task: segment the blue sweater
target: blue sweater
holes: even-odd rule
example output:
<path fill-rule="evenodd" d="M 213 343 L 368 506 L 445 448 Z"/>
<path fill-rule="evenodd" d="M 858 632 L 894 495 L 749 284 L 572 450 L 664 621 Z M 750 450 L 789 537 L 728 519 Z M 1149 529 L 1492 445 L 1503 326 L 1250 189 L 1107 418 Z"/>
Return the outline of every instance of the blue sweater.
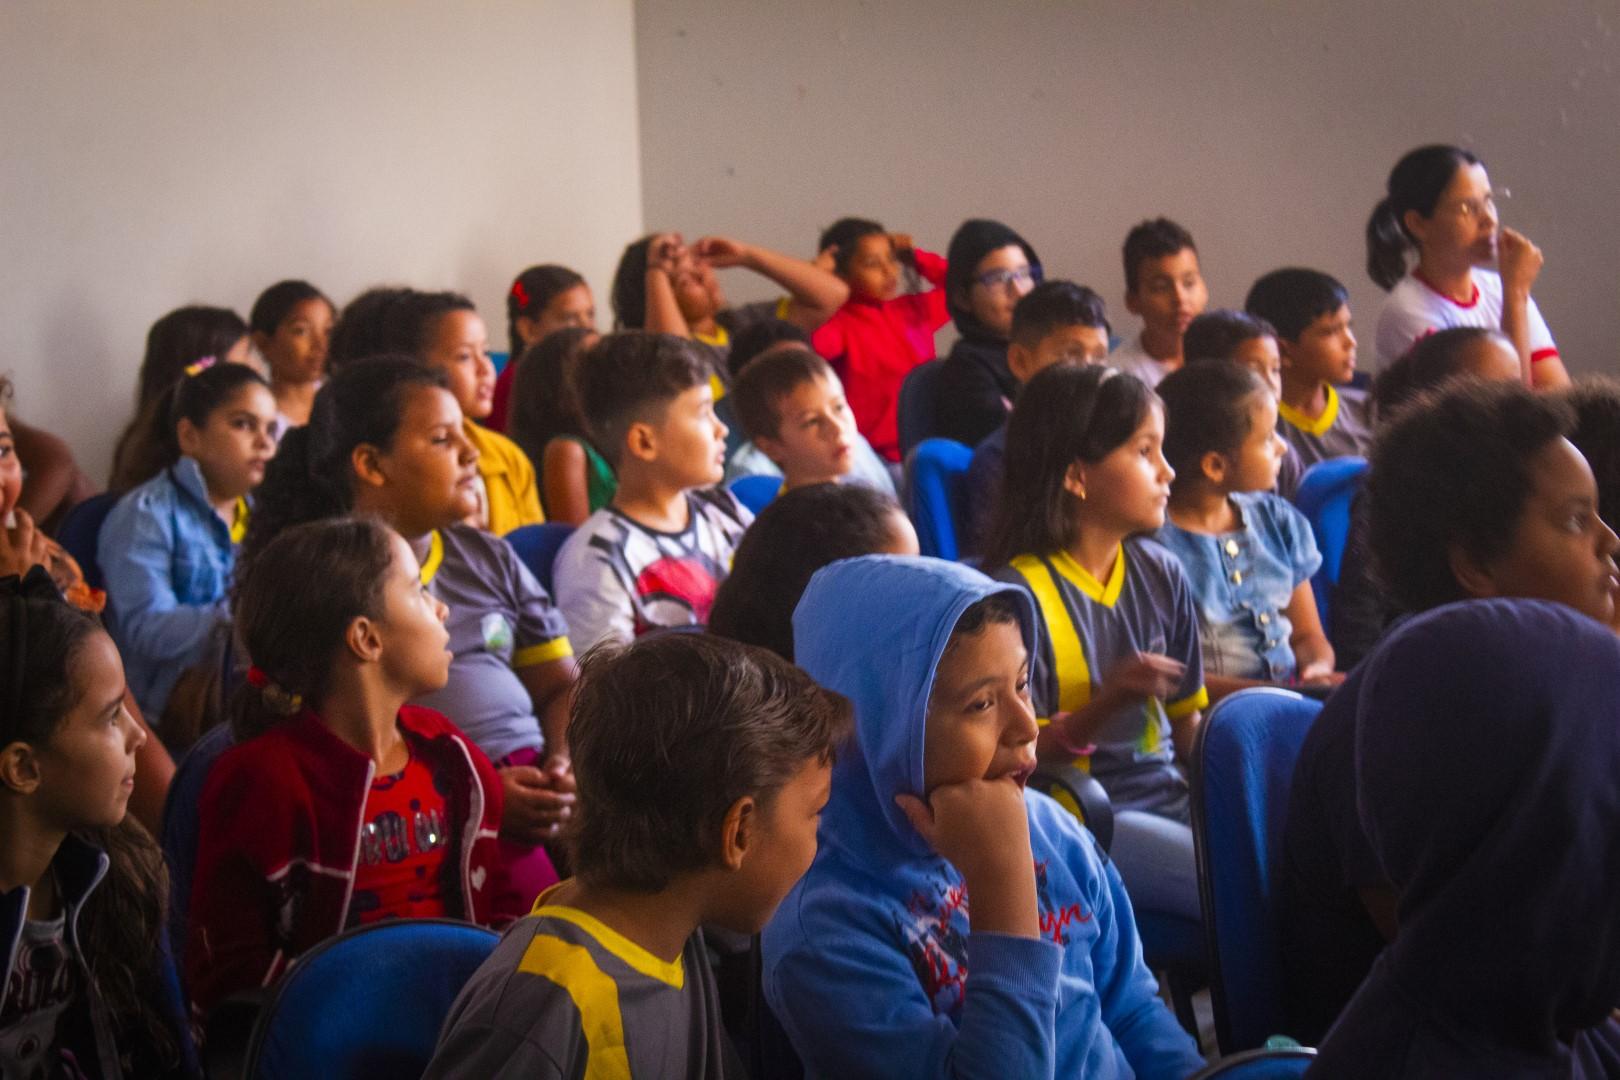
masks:
<path fill-rule="evenodd" d="M 819 855 L 764 932 L 765 992 L 811 1075 L 846 1077 L 1184 1077 L 1202 1066 L 1195 1047 L 1157 998 L 1121 881 L 1088 832 L 1052 801 L 1034 792 L 1025 793 L 1040 912 L 1040 939 L 972 931 L 963 877 L 916 833 L 892 799 L 899 792 L 922 794 L 926 706 L 939 660 L 962 611 L 990 593 L 1009 592 L 1021 607 L 1026 648 L 1034 647 L 1037 622 L 1026 594 L 962 566 L 929 559 L 866 557 L 832 564 L 815 575 L 795 615 L 796 659 L 815 679 L 854 702 L 857 730 L 835 765 L 831 798 L 821 821 Z"/>

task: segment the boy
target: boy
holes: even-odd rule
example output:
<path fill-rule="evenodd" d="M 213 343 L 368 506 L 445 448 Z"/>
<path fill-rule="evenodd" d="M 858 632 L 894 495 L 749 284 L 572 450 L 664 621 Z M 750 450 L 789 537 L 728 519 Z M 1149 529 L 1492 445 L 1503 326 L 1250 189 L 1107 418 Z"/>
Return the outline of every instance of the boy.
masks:
<path fill-rule="evenodd" d="M 1139 337 L 1121 345 L 1108 358 L 1108 362 L 1120 371 L 1130 374 L 1152 387 L 1183 363 L 1183 335 L 1191 321 L 1203 311 L 1208 301 L 1208 289 L 1202 277 L 1197 251 L 1191 234 L 1179 224 L 1162 217 L 1137 224 L 1127 236 L 1123 251 L 1126 286 L 1125 301 L 1127 310 L 1144 321 Z"/>
<path fill-rule="evenodd" d="M 655 627 L 704 625 L 715 593 L 751 516 L 726 490 L 710 488 L 723 478 L 725 425 L 715 417 L 709 365 L 690 342 L 673 335 L 624 332 L 604 337 L 589 355 L 580 372 L 580 398 L 595 441 L 616 471 L 619 485 L 611 503 L 591 515 L 561 547 L 555 569 L 558 605 L 568 622 L 573 648 L 577 654 L 606 639 L 625 643 Z"/>
<path fill-rule="evenodd" d="M 1013 311 L 1008 348 L 1008 366 L 1021 387 L 1042 370 L 1059 363 L 1099 364 L 1107 357 L 1110 329 L 1101 297 L 1090 288 L 1061 279 L 1040 283 L 1019 300 Z M 1005 421 L 976 447 L 967 476 L 968 519 L 964 549 L 976 552 L 994 511 L 1000 487 L 1005 452 L 1007 425 Z"/>
<path fill-rule="evenodd" d="M 1372 439 L 1369 402 L 1365 392 L 1348 386 L 1356 368 L 1356 346 L 1346 288 L 1330 275 L 1310 269 L 1286 268 L 1266 274 L 1252 286 L 1244 309 L 1275 327 L 1282 365 L 1282 392 L 1279 406 L 1280 432 L 1298 453 L 1305 468 L 1332 457 L 1367 455 Z"/>
<path fill-rule="evenodd" d="M 851 724 L 848 704 L 772 653 L 706 635 L 665 633 L 621 650 L 598 650 L 583 662 L 569 728 L 581 803 L 569 844 L 576 875 L 541 894 L 531 914 L 514 925 L 460 993 L 446 1020 L 428 1078 L 627 1076 L 741 1077 L 745 1074 L 725 1036 L 700 924 L 746 935 L 757 933 L 816 854 L 818 815 L 828 799 L 831 756 Z"/>
<path fill-rule="evenodd" d="M 856 434 L 854 417 L 837 377 L 825 361 L 808 349 L 783 347 L 756 358 L 737 377 L 731 390 L 732 408 L 748 438 L 783 474 L 782 492 L 814 483 L 836 482 L 851 474 L 855 458 Z"/>
<path fill-rule="evenodd" d="M 1186 362 L 1229 360 L 1250 369 L 1260 376 L 1280 404 L 1282 393 L 1281 360 L 1276 331 L 1266 320 L 1244 312 L 1228 309 L 1216 309 L 1197 316 L 1188 326 L 1183 340 Z M 1285 441 L 1286 448 L 1273 490 L 1283 498 L 1292 500 L 1304 471 L 1304 465 L 1296 449 Z"/>
<path fill-rule="evenodd" d="M 1086 830 L 1048 798 L 1023 788 L 1034 767 L 1037 726 L 1027 687 L 1037 619 L 1029 595 L 959 564 L 930 559 L 869 556 L 835 562 L 815 574 L 794 616 L 795 659 L 819 683 L 851 697 L 856 714 L 849 752 L 836 763 L 817 856 L 763 933 L 765 995 L 812 1076 L 1185 1077 L 1201 1067 L 1196 1048 L 1155 995 L 1121 881 Z"/>

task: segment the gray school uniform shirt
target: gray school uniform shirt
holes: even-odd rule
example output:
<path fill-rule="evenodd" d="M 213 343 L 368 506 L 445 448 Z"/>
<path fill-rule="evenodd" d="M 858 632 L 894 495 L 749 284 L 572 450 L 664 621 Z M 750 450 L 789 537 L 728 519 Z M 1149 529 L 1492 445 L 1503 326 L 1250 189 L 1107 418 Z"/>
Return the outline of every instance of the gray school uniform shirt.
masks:
<path fill-rule="evenodd" d="M 1327 403 L 1320 417 L 1312 419 L 1280 401 L 1278 432 L 1295 451 L 1306 469 L 1321 461 L 1336 457 L 1368 455 L 1373 440 L 1371 402 L 1367 394 L 1352 387 L 1333 387 L 1326 387 Z"/>

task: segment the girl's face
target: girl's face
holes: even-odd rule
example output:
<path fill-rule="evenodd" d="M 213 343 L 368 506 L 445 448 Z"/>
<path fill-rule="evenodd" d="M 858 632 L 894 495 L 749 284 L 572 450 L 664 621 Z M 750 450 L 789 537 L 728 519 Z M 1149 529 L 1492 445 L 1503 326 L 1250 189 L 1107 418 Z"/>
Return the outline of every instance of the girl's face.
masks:
<path fill-rule="evenodd" d="M 1022 785 L 1036 766 L 1034 745 L 1038 730 L 1030 695 L 1028 658 L 1017 623 L 989 623 L 974 633 L 954 635 L 939 663 L 928 707 L 925 740 L 925 788 L 930 792 L 942 785 L 1014 776 Z"/>
<path fill-rule="evenodd" d="M 76 700 L 51 736 L 35 749 L 39 780 L 38 794 L 47 819 L 63 830 L 112 827 L 123 819 L 134 784 L 136 751 L 146 742 L 146 732 L 124 706 L 126 683 L 120 656 L 109 635 L 98 630 L 81 643 L 67 671 Z"/>
<path fill-rule="evenodd" d="M 688 323 L 698 322 L 713 316 L 724 306 L 723 294 L 713 267 L 708 261 L 693 254 L 690 248 L 682 245 L 672 283 L 678 306 Z"/>
<path fill-rule="evenodd" d="M 275 401 L 267 388 L 257 381 L 243 386 L 233 395 L 210 413 L 201 429 L 184 419 L 178 422 L 177 433 L 181 451 L 198 461 L 211 495 L 222 499 L 244 497 L 263 481 L 266 465 L 275 453 L 276 445 L 270 434 L 276 415 Z"/>
<path fill-rule="evenodd" d="M 422 358 L 425 363 L 445 372 L 450 382 L 450 388 L 464 415 L 473 419 L 483 419 L 489 416 L 493 408 L 496 373 L 488 354 L 487 332 L 481 317 L 473 310 L 455 310 L 438 317 Z"/>
<path fill-rule="evenodd" d="M 1254 394 L 1245 408 L 1250 420 L 1249 434 L 1230 458 L 1222 486 L 1229 492 L 1265 491 L 1274 488 L 1287 445 L 1277 432 L 1278 411 L 1275 397 L 1267 391 Z"/>
<path fill-rule="evenodd" d="M 531 347 L 556 330 L 575 327 L 594 331 L 596 324 L 596 315 L 593 297 L 588 285 L 581 284 L 557 293 L 536 317 L 520 316 L 517 321 L 518 332 L 526 348 Z"/>
<path fill-rule="evenodd" d="M 447 683 L 452 655 L 448 649 L 449 636 L 445 624 L 448 610 L 445 604 L 432 595 L 420 579 L 420 566 L 409 544 L 396 532 L 391 539 L 393 554 L 383 592 L 383 612 L 378 626 L 383 640 L 381 663 L 392 682 L 414 697 L 440 689 Z"/>
<path fill-rule="evenodd" d="M 17 505 L 22 485 L 22 469 L 16 453 L 15 442 L 5 412 L 0 409 L 0 527 L 4 527 L 5 519 Z"/>
<path fill-rule="evenodd" d="M 392 526 L 406 537 L 417 537 L 464 519 L 477 510 L 477 451 L 464 435 L 463 416 L 454 396 L 443 388 L 418 387 L 407 394 L 391 447 L 376 454 L 377 486 L 384 502 L 379 508 Z"/>
<path fill-rule="evenodd" d="M 974 276 L 969 288 L 969 305 L 975 318 L 987 328 L 1004 339 L 1010 332 L 1013 310 L 1019 300 L 1036 285 L 1035 274 L 1022 247 L 1014 244 L 993 250 L 980 259 L 974 269 Z"/>
<path fill-rule="evenodd" d="M 272 334 L 255 333 L 254 341 L 265 360 L 273 380 L 279 383 L 304 384 L 318 380 L 324 375 L 329 339 L 335 316 L 331 305 L 321 297 L 311 297 L 294 305 Z"/>
<path fill-rule="evenodd" d="M 898 295 L 900 278 L 899 262 L 895 253 L 893 240 L 886 233 L 859 237 L 844 276 L 853 293 L 871 300 L 886 301 Z"/>
<path fill-rule="evenodd" d="M 1160 528 L 1164 523 L 1171 482 L 1176 475 L 1163 456 L 1164 419 L 1162 407 L 1154 404 L 1131 437 L 1095 464 L 1079 463 L 1071 467 L 1065 483 L 1066 490 L 1082 499 L 1081 507 L 1086 523 L 1126 535 Z"/>
<path fill-rule="evenodd" d="M 1454 259 L 1465 259 L 1471 266 L 1490 267 L 1496 263 L 1498 219 L 1489 179 L 1482 164 L 1461 165 L 1438 200 L 1432 216 L 1425 218 L 1413 211 L 1406 214 L 1406 224 L 1426 255 Z"/>

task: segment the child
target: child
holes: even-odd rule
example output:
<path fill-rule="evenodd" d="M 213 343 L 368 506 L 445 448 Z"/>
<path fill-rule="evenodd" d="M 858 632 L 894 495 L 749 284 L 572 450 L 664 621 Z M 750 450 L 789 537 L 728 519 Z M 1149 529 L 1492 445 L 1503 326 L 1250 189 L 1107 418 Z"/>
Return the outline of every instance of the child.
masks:
<path fill-rule="evenodd" d="M 1367 226 L 1368 273 L 1389 295 L 1377 326 L 1377 353 L 1381 368 L 1406 352 L 1424 334 L 1447 327 L 1474 326 L 1500 331 L 1513 343 L 1521 363 L 1521 377 L 1541 388 L 1564 386 L 1570 381 L 1552 337 L 1530 292 L 1543 264 L 1543 254 L 1526 236 L 1499 224 L 1490 182 L 1482 162 L 1469 151 L 1446 145 L 1429 145 L 1412 150 L 1399 161 L 1388 178 L 1387 194 L 1374 210 Z M 1416 250 L 1417 264 L 1408 270 L 1407 253 Z"/>
<path fill-rule="evenodd" d="M 849 729 L 849 705 L 770 653 L 703 635 L 670 634 L 586 658 L 572 720 L 583 809 L 570 836 L 576 876 L 546 892 L 465 985 L 449 1012 L 428 1077 L 553 1076 L 678 1076 L 714 1079 L 744 1075 L 721 1026 L 720 1008 L 701 925 L 749 936 L 758 932 L 816 854 L 818 817 L 827 800 L 831 757 Z"/>
<path fill-rule="evenodd" d="M 834 563 L 815 574 L 793 618 L 797 661 L 813 678 L 855 703 L 855 735 L 836 764 L 815 861 L 764 931 L 764 991 L 812 1076 L 1186 1077 L 1201 1065 L 1193 1043 L 1156 997 L 1121 881 L 1086 829 L 1049 799 L 1022 788 L 1035 766 L 1036 718 L 1028 693 L 1038 618 L 1027 595 L 960 565 L 928 559 L 870 556 Z M 876 638 L 896 645 L 874 650 Z"/>
<path fill-rule="evenodd" d="M 1614 559 L 1620 540 L 1598 515 L 1598 496 L 1590 469 L 1566 437 L 1575 422 L 1567 403 L 1554 396 L 1533 394 L 1517 383 L 1458 382 L 1396 414 L 1381 431 L 1366 488 L 1371 555 L 1384 588 L 1404 611 L 1419 612 L 1463 599 L 1508 596 L 1553 600 L 1604 623 L 1612 621 L 1620 583 Z M 1329 700 L 1307 736 L 1296 764 L 1278 872 L 1279 912 L 1294 1037 L 1313 1043 L 1327 1030 L 1395 930 L 1391 888 L 1356 819 L 1357 703 L 1367 665 L 1362 663 Z"/>
<path fill-rule="evenodd" d="M 580 386 L 585 409 L 595 440 L 617 472 L 619 488 L 608 506 L 592 514 L 561 547 L 555 569 L 559 600 L 576 653 L 605 640 L 626 642 L 656 627 L 706 624 L 717 587 L 727 574 L 737 543 L 752 516 L 727 491 L 710 488 L 723 478 L 725 426 L 714 415 L 709 365 L 691 344 L 674 335 L 627 332 L 605 336 L 586 359 Z"/>
<path fill-rule="evenodd" d="M 1276 330 L 1282 365 L 1282 387 L 1279 406 L 1283 436 L 1294 448 L 1306 468 L 1328 458 L 1351 455 L 1366 456 L 1373 437 L 1366 393 L 1349 385 L 1356 367 L 1356 346 L 1346 288 L 1329 275 L 1310 269 L 1286 268 L 1263 275 L 1252 287 L 1244 304 L 1248 313 L 1267 321 Z"/>
<path fill-rule="evenodd" d="M 451 665 L 445 606 L 422 585 L 418 561 L 405 539 L 372 519 L 337 519 L 296 526 L 277 536 L 245 570 L 236 593 L 237 628 L 252 666 L 232 702 L 236 744 L 212 765 L 198 806 L 201 829 L 189 911 L 188 986 L 201 1015 L 231 993 L 271 985 L 300 954 L 344 929 L 396 917 L 446 917 L 489 923 L 504 889 L 494 841 L 501 816 L 500 784 L 487 758 L 445 716 L 406 703 L 445 686 Z"/>
<path fill-rule="evenodd" d="M 1178 224 L 1163 217 L 1141 222 L 1128 233 L 1123 249 L 1127 310 L 1144 321 L 1139 337 L 1117 347 L 1107 359 L 1119 371 L 1134 375 L 1151 388 L 1183 364 L 1183 336 L 1192 320 L 1206 308 L 1209 292 L 1202 276 L 1197 250 L 1190 232 Z"/>
<path fill-rule="evenodd" d="M 186 377 L 172 389 L 166 409 L 150 414 L 165 421 L 162 428 L 149 433 L 149 442 L 161 447 L 162 471 L 124 496 L 109 514 L 99 534 L 97 554 L 106 582 L 108 623 L 128 671 L 130 687 L 144 714 L 161 733 L 170 692 L 185 668 L 212 661 L 230 623 L 226 597 L 237 550 L 248 526 L 248 495 L 258 486 L 277 447 L 270 435 L 276 405 L 263 378 L 244 364 L 215 364 Z"/>
<path fill-rule="evenodd" d="M 145 731 L 123 706 L 126 685 L 118 651 L 94 619 L 62 602 L 46 574 L 37 568 L 24 579 L 0 579 L 0 847 L 0 894 L 6 977 L 0 984 L 0 1072 L 7 1076 L 136 1078 L 198 1076 L 195 1064 L 182 1059 L 190 1050 L 169 963 L 161 954 L 163 856 L 143 829 L 125 817 Z"/>
<path fill-rule="evenodd" d="M 493 430 L 506 434 L 510 411 L 510 402 L 520 361 L 527 352 L 555 331 L 566 329 L 596 330 L 596 312 L 594 299 L 588 284 L 577 272 L 562 266 L 548 264 L 528 267 L 513 282 L 506 297 L 509 343 L 508 362 L 496 380 L 492 411 L 485 424 Z"/>
<path fill-rule="evenodd" d="M 333 304 L 316 288 L 305 281 L 287 280 L 271 285 L 257 299 L 248 318 L 252 341 L 269 369 L 271 391 L 277 401 L 277 422 L 271 435 L 278 441 L 287 428 L 307 423 L 314 397 L 324 376 L 328 344 L 336 314 Z"/>
<path fill-rule="evenodd" d="M 854 464 L 856 421 L 839 379 L 825 361 L 808 349 L 775 349 L 751 362 L 736 379 L 731 394 L 733 411 L 751 442 L 783 473 L 783 492 L 802 486 L 837 481 L 850 476 Z"/>
<path fill-rule="evenodd" d="M 817 248 L 849 290 L 849 300 L 811 336 L 814 349 L 831 363 L 849 392 L 855 424 L 882 457 L 893 462 L 901 461 L 895 415 L 902 381 L 915 366 L 935 358 L 934 333 L 949 320 L 945 299 L 946 261 L 938 255 L 911 247 L 910 237 L 890 235 L 877 222 L 845 217 L 822 233 Z M 934 286 L 929 291 L 901 294 L 900 270 L 902 265 Z"/>
<path fill-rule="evenodd" d="M 1274 328 L 1265 320 L 1241 311 L 1230 309 L 1216 309 L 1197 316 L 1188 326 L 1183 338 L 1186 363 L 1204 360 L 1233 361 L 1256 372 L 1279 403 L 1282 395 L 1281 361 Z M 1304 466 L 1297 451 L 1285 439 L 1283 460 L 1279 469 L 1275 492 L 1286 499 L 1292 499 L 1304 472 Z"/>
<path fill-rule="evenodd" d="M 795 489 L 774 499 L 753 522 L 738 546 L 732 570 L 718 590 L 708 626 L 712 633 L 769 649 L 790 662 L 794 659 L 792 613 L 815 570 L 832 562 L 865 554 L 918 555 L 918 537 L 909 519 L 893 499 L 862 485 L 825 483 Z"/>
<path fill-rule="evenodd" d="M 975 447 L 1004 421 L 1017 391 L 1017 381 L 1008 364 L 1008 341 L 1016 303 L 1042 280 L 1041 263 L 1034 249 L 1018 234 L 1001 222 L 971 218 L 956 229 L 947 252 L 946 305 L 960 335 L 940 368 L 934 405 L 938 430 L 930 433 Z"/>
<path fill-rule="evenodd" d="M 579 368 L 599 337 L 594 329 L 571 327 L 555 330 L 523 355 L 521 374 L 513 381 L 508 434 L 531 461 L 540 463 L 542 508 L 548 520 L 576 526 L 611 500 L 618 484 L 613 469 L 589 439 L 579 395 Z"/>
<path fill-rule="evenodd" d="M 1182 368 L 1159 384 L 1165 411 L 1165 458 L 1175 473 L 1165 524 L 1153 536 L 1180 559 L 1196 596 L 1203 666 L 1212 701 L 1244 686 L 1266 682 L 1327 683 L 1333 679 L 1334 656 L 1320 623 L 1310 579 L 1322 562 L 1307 519 L 1283 499 L 1272 493 L 1286 445 L 1277 434 L 1276 398 L 1255 373 L 1230 361 L 1206 361 Z"/>
<path fill-rule="evenodd" d="M 1077 761 L 1103 784 L 1116 810 L 1115 838 L 1110 852 L 1137 906 L 1200 919 L 1186 778 L 1175 760 L 1186 760 L 1208 695 L 1204 685 L 1194 592 L 1176 557 L 1138 535 L 1161 527 L 1174 473 L 1162 455 L 1163 406 L 1145 384 L 1112 368 L 1057 365 L 1036 376 L 1021 396 L 1009 426 L 1005 478 L 983 562 L 1003 579 L 1031 590 L 1046 631 L 1033 661 L 1032 691 L 1043 727 L 1037 749 L 1044 760 Z"/>
<path fill-rule="evenodd" d="M 1611 378 L 1595 376 L 1581 379 L 1572 385 L 1565 397 L 1576 414 L 1576 425 L 1569 435 L 1570 440 L 1581 452 L 1592 468 L 1598 489 L 1600 514 L 1605 522 L 1620 522 L 1620 384 Z"/>
<path fill-rule="evenodd" d="M 33 517 L 23 508 L 24 474 L 7 407 L 12 395 L 11 381 L 0 375 L 0 542 L 6 555 L 0 558 L 0 578 L 14 573 L 20 576 L 36 564 L 43 565 L 58 588 L 74 606 L 93 614 L 101 612 L 105 605 L 105 593 L 88 585 L 77 561 L 56 542 L 36 527 Z"/>

